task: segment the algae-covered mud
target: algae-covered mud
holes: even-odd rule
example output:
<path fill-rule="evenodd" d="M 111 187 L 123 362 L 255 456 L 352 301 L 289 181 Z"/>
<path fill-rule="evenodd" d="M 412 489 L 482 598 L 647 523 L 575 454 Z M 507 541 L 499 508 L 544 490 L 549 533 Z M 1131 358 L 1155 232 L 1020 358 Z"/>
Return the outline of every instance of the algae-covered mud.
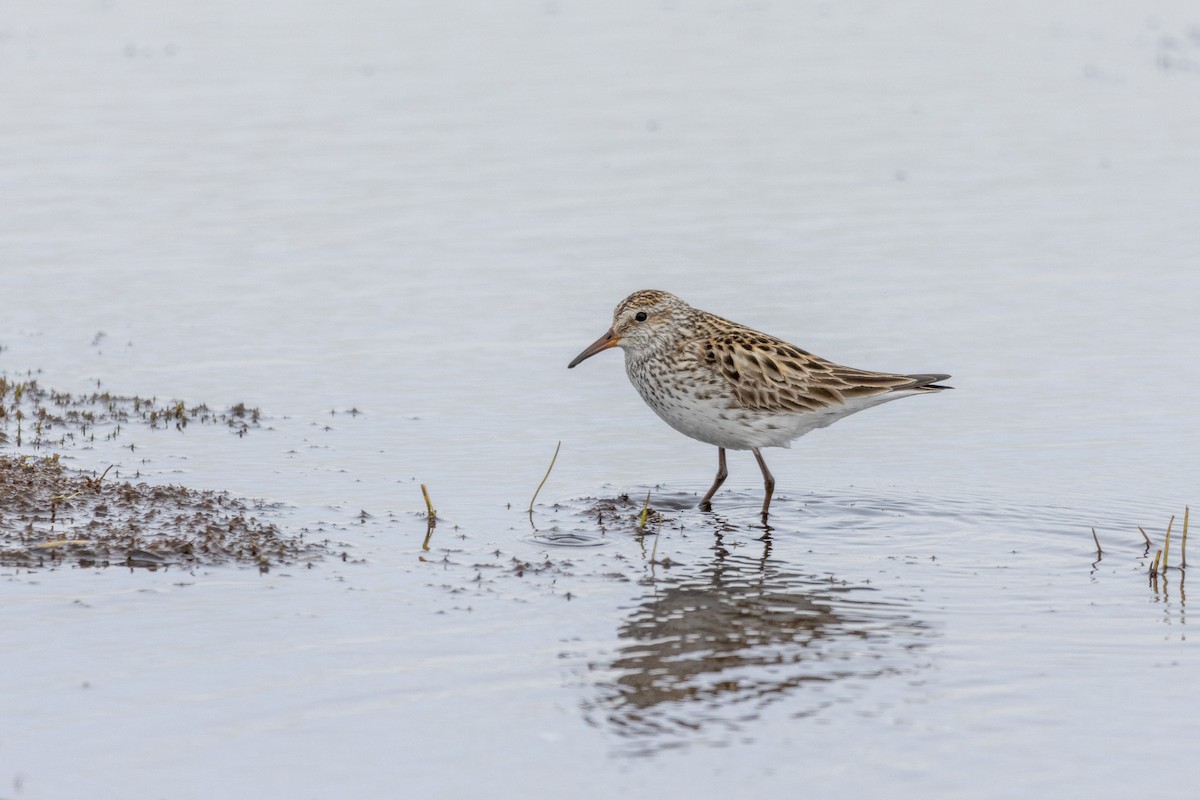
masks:
<path fill-rule="evenodd" d="M 260 412 L 238 404 L 220 413 L 200 405 L 100 392 L 74 395 L 45 388 L 35 380 L 22 381 L 0 376 L 0 445 L 10 445 L 19 455 L 0 454 L 0 566 L 51 568 L 62 566 L 162 568 L 241 564 L 263 569 L 303 561 L 309 564 L 330 553 L 328 542 L 306 541 L 302 534 L 287 533 L 270 519 L 279 509 L 220 491 L 190 489 L 182 485 L 150 485 L 111 465 L 85 471 L 63 465 L 61 452 L 94 445 L 97 439 L 115 444 L 131 426 L 182 431 L 189 425 L 218 425 L 240 436 L 260 426 Z"/>
<path fill-rule="evenodd" d="M 122 566 L 151 568 L 190 567 L 229 563 L 253 565 L 264 571 L 279 565 L 314 561 L 330 553 L 327 544 L 305 541 L 303 536 L 289 535 L 267 519 L 273 510 L 220 492 L 105 479 L 104 473 L 81 474 L 63 467 L 59 458 L 13 457 L 0 454 L 0 566 L 49 568 L 74 564 L 84 567 Z"/>

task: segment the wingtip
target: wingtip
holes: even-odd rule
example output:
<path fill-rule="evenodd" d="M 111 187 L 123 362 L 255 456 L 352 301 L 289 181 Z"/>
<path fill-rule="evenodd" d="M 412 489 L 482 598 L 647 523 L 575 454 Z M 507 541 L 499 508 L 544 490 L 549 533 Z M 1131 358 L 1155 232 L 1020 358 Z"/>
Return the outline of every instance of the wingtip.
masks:
<path fill-rule="evenodd" d="M 948 380 L 951 376 L 948 374 L 917 374 L 905 376 L 914 380 L 914 385 L 910 388 L 917 389 L 928 389 L 932 390 L 951 389 L 955 387 L 941 384 L 940 381 Z"/>

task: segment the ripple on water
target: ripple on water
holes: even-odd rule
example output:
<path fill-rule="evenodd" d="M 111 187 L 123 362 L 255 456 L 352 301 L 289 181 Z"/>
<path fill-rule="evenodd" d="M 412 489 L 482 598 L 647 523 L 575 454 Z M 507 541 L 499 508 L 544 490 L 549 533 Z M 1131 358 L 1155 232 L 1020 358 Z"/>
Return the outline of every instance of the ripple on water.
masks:
<path fill-rule="evenodd" d="M 522 539 L 527 542 L 558 547 L 590 548 L 607 546 L 612 543 L 601 535 L 584 531 L 561 531 L 556 529 L 545 531 L 536 531 Z"/>

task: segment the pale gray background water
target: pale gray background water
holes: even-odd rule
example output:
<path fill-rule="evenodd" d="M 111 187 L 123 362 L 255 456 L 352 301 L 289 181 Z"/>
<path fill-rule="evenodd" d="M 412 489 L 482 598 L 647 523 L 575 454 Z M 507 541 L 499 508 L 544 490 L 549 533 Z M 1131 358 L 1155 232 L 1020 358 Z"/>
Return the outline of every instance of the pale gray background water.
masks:
<path fill-rule="evenodd" d="M 10 2 L 0 18 L 0 367 L 11 377 L 37 368 L 45 385 L 261 406 L 272 427 L 241 440 L 213 431 L 132 433 L 137 456 L 115 448 L 65 453 L 70 462 L 285 502 L 290 524 L 336 526 L 358 563 L 273 572 L 4 571 L 5 655 L 0 661 L 0 797 L 464 796 L 761 796 L 890 797 L 1191 796 L 1196 666 L 1178 574 L 1157 594 L 1146 585 L 1136 524 L 1158 527 L 1196 498 L 1200 319 L 1200 12 L 1193 3 L 560 3 Z M 612 352 L 568 373 L 564 364 L 607 327 L 613 305 L 632 289 L 671 289 L 693 303 L 858 367 L 954 373 L 956 391 L 877 408 L 766 456 L 779 482 L 772 541 L 753 528 L 761 487 L 752 458 L 740 453 L 715 511 L 731 531 L 685 506 L 716 470 L 714 450 L 673 433 L 641 405 Z M 541 526 L 587 527 L 578 498 L 657 489 L 682 526 L 657 545 L 676 565 L 651 571 L 642 543 L 622 529 L 601 548 L 548 548 L 520 514 L 558 439 L 564 449 L 542 496 Z M 425 562 L 417 480 L 429 484 L 444 519 Z M 511 558 L 540 564 L 547 556 L 570 567 L 516 577 Z M 1110 550 L 1093 569 L 1090 526 Z"/>

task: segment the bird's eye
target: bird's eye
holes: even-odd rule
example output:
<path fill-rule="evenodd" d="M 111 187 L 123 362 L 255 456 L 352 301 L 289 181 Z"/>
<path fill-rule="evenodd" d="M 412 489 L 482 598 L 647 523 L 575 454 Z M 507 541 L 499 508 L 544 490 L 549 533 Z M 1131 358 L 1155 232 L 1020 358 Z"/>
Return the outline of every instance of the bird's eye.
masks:
<path fill-rule="evenodd" d="M 645 322 L 648 316 L 645 311 L 639 311 L 635 316 L 635 320 L 639 322 Z"/>

